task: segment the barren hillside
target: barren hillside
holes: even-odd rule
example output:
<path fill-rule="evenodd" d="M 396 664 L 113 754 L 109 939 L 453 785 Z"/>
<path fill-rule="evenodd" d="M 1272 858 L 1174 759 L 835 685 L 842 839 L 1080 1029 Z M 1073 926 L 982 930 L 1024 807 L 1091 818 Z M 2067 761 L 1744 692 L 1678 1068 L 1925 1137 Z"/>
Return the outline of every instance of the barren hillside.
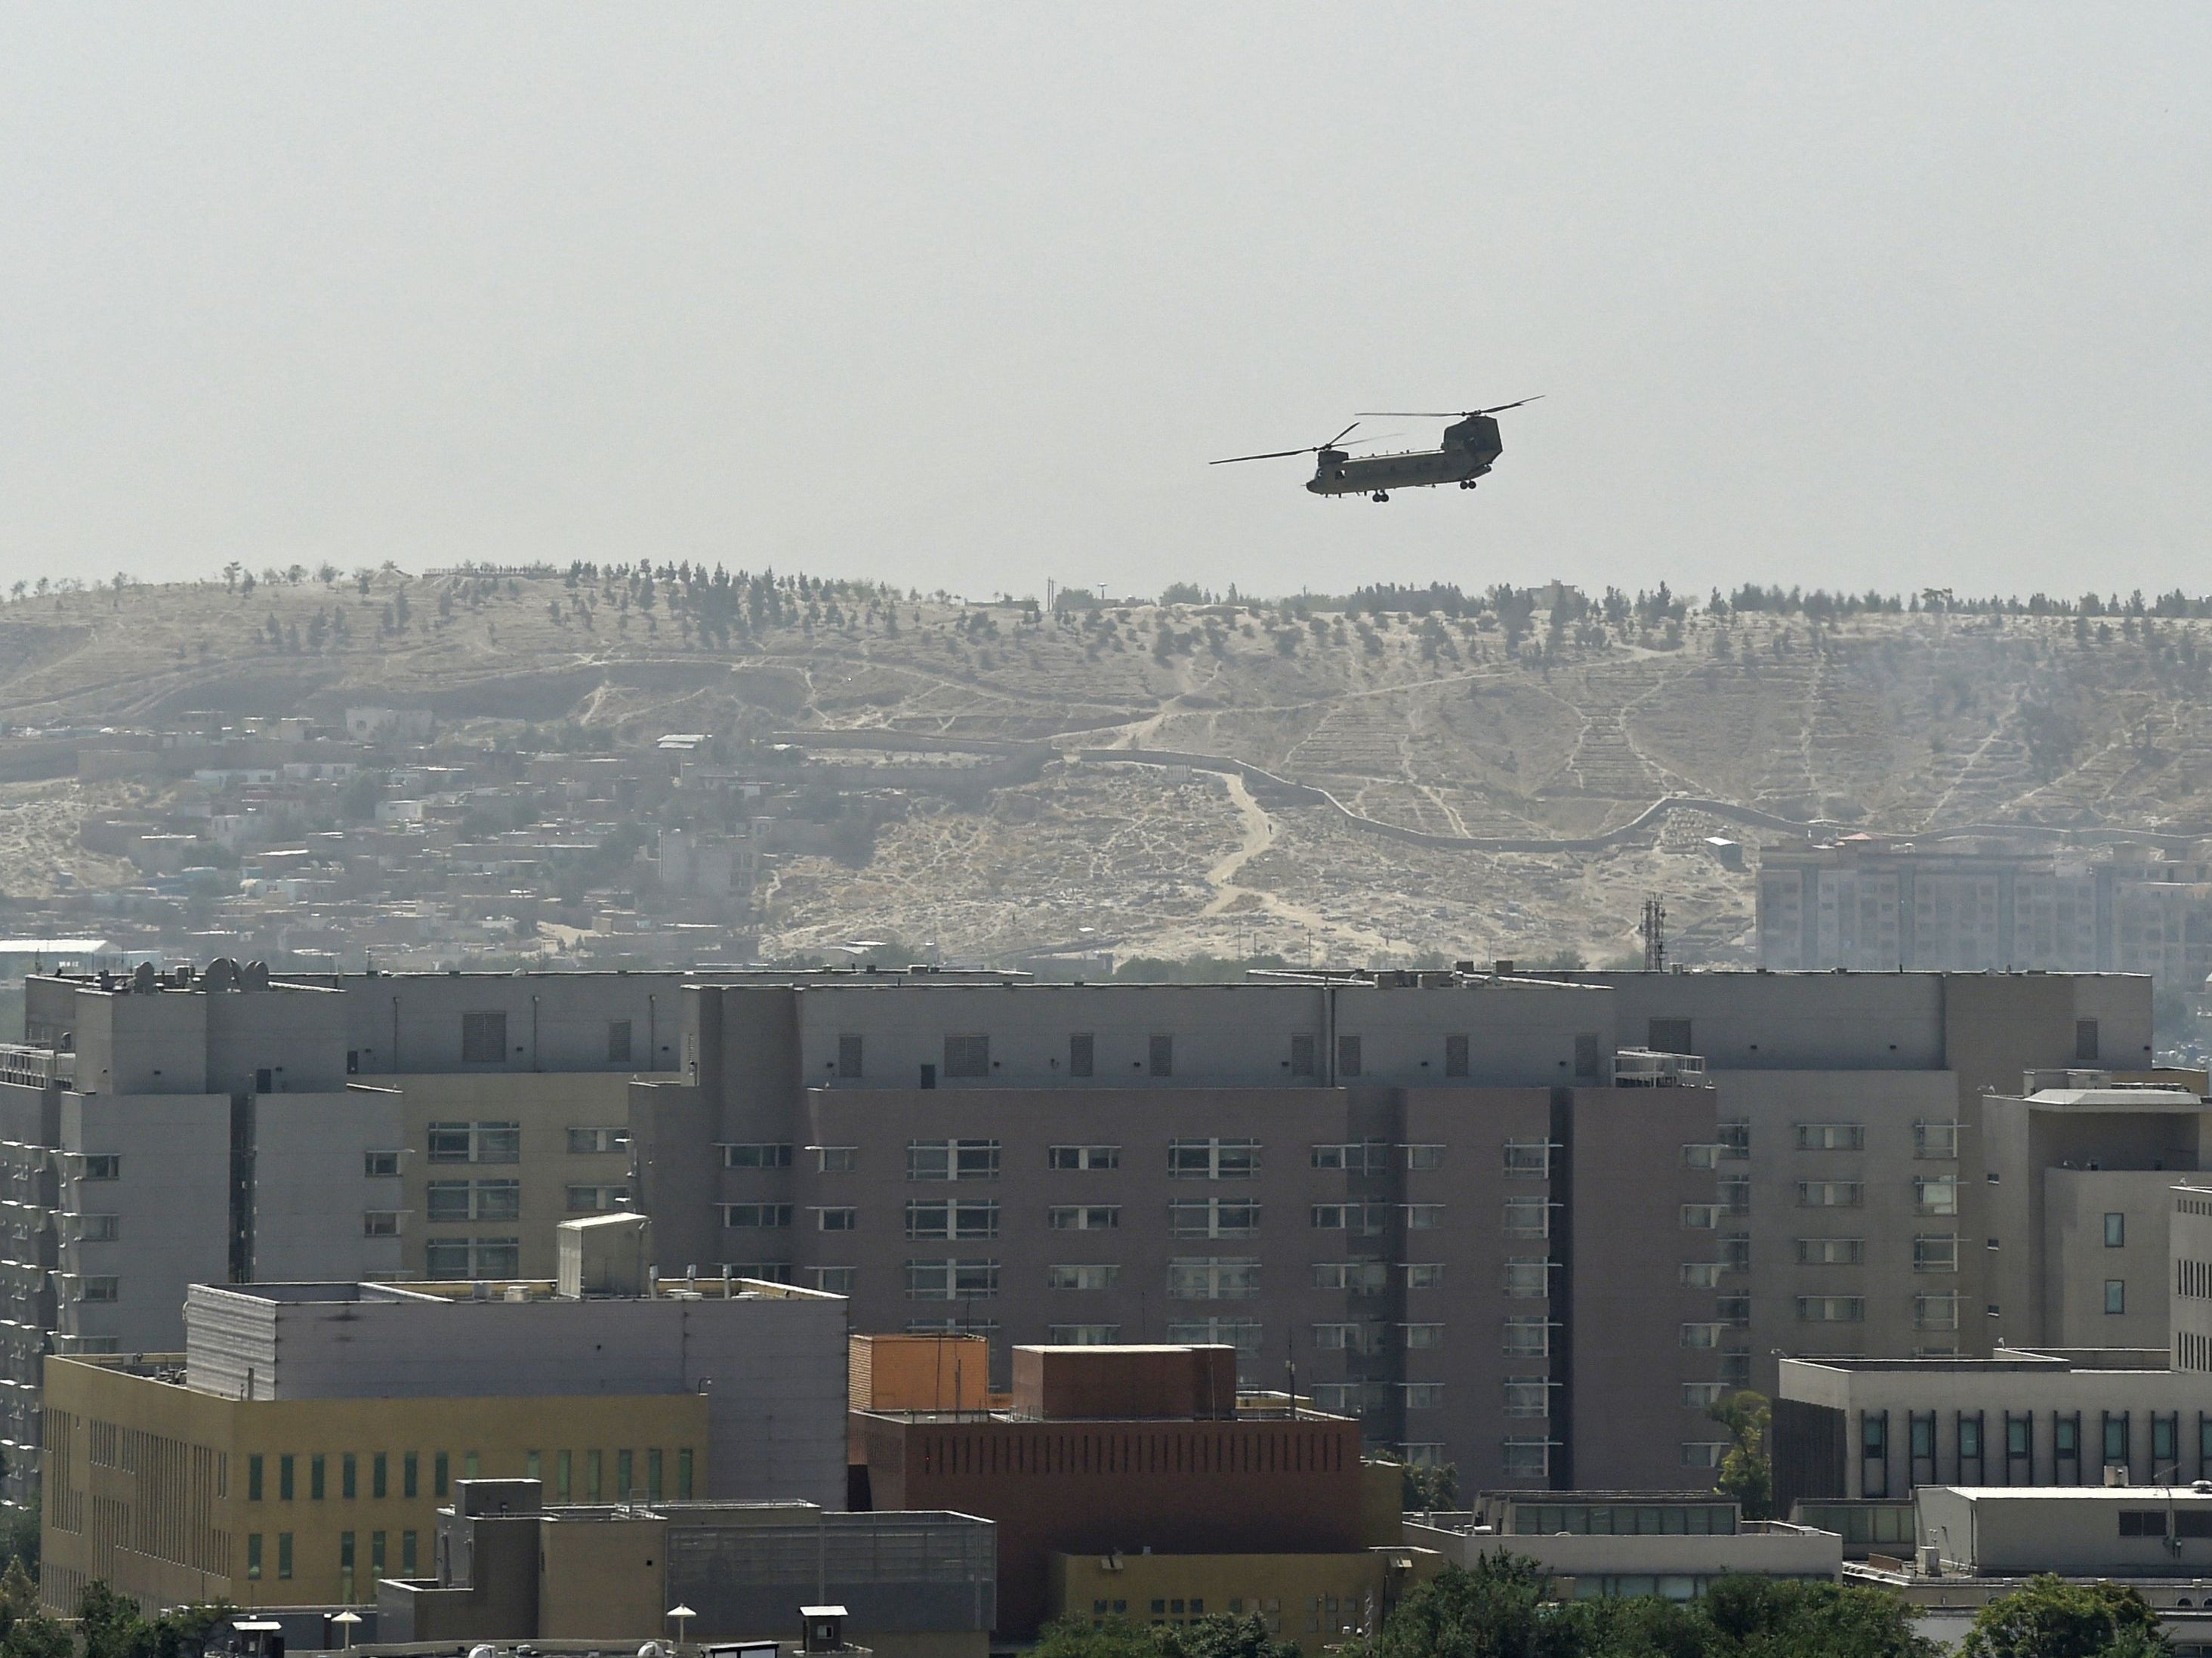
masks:
<path fill-rule="evenodd" d="M 2212 620 L 2178 617 L 1867 613 L 1814 625 L 1802 613 L 1687 612 L 1668 628 L 1534 614 L 1509 628 L 1492 607 L 1459 614 L 1356 613 L 1310 606 L 1115 606 L 1076 613 L 910 598 L 840 583 L 779 588 L 775 603 L 663 578 L 647 603 L 633 576 L 406 576 L 403 575 L 49 593 L 0 607 L 0 717 L 10 729 L 0 808 L 0 887 L 43 891 L 58 869 L 96 886 L 116 871 L 70 844 L 70 824 L 120 797 L 114 785 L 77 783 L 61 728 L 194 728 L 249 714 L 338 716 L 349 703 L 430 705 L 455 742 L 645 747 L 669 730 L 716 733 L 741 767 L 750 745 L 787 741 L 852 759 L 1015 754 L 1037 762 L 977 800 L 918 790 L 860 869 L 805 856 L 780 866 L 766 896 L 766 950 L 799 953 L 861 934 L 936 942 L 950 954 L 1003 955 L 1109 940 L 1121 952 L 1400 957 L 1620 954 L 1646 894 L 1668 899 L 1681 952 L 1698 960 L 1744 960 L 1758 845 L 1821 824 L 1923 837 L 1988 826 L 2094 838 L 2117 831 L 2212 835 Z M 1727 870 L 1703 846 L 1716 833 L 1753 847 L 1751 869 Z"/>

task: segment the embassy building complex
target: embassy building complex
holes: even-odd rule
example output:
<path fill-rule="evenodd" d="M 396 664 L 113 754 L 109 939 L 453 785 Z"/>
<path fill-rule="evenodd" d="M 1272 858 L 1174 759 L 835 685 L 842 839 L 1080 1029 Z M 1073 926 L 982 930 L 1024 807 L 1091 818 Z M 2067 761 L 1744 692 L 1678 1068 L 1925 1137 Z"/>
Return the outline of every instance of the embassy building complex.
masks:
<path fill-rule="evenodd" d="M 1724 1443 L 1706 1408 L 1729 1387 L 1775 1386 L 1776 1356 L 1984 1355 L 2028 1309 L 2004 1305 L 2042 1210 L 2008 1201 L 2039 1157 L 2094 1155 L 2098 1128 L 1986 1133 L 1990 1098 L 2021 1096 L 2026 1071 L 2088 1066 L 2140 1080 L 2151 1062 L 2150 981 L 2115 974 L 1429 972 L 1297 975 L 1216 985 L 1046 984 L 998 974 L 744 972 L 277 976 L 221 961 L 202 973 L 33 977 L 23 1042 L 0 1065 L 0 1157 L 11 1222 L 0 1234 L 0 1422 L 9 1502 L 35 1500 L 43 1356 L 177 1351 L 191 1284 L 428 1280 L 501 1284 L 550 1277 L 558 1224 L 615 1209 L 649 1214 L 660 1271 L 765 1279 L 847 1296 L 854 1332 L 982 1334 L 1000 1388 L 1014 1344 L 1202 1343 L 1233 1347 L 1239 1386 L 1294 1391 L 1357 1421 L 1369 1446 L 1458 1468 L 1462 1488 L 1705 1489 Z M 2116 1142 L 2113 1168 L 2136 1155 L 2196 1167 L 2191 1127 Z M 2163 1278 L 2151 1277 L 2129 1312 L 2163 1320 Z"/>

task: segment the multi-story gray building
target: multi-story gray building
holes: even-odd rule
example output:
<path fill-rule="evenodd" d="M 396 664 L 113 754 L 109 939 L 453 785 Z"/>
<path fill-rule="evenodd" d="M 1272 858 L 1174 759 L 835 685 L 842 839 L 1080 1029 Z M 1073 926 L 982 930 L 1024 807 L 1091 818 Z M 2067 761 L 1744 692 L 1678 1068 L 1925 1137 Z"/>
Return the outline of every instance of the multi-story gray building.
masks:
<path fill-rule="evenodd" d="M 1724 1386 L 1773 1385 L 1773 1354 L 1987 1351 L 1982 1253 L 1959 1246 L 1979 1227 L 1982 1092 L 2094 1045 L 2148 1060 L 2149 990 L 2144 979 L 2046 975 L 1456 974 L 1194 986 L 701 985 L 685 1021 L 693 1078 L 633 1088 L 640 1188 L 669 1259 L 723 1262 L 851 1294 L 858 1329 L 969 1327 L 1006 1342 L 1224 1339 L 1238 1345 L 1249 1378 L 1279 1384 L 1291 1363 L 1323 1404 L 1359 1412 L 1373 1441 L 1456 1466 L 1470 1485 L 1575 1481 L 1587 1467 L 1635 1485 L 1700 1483 L 1721 1446 L 1704 1409 Z M 1628 1048 L 1704 1057 L 1703 1087 L 1641 1089 L 1615 1056 Z"/>
<path fill-rule="evenodd" d="M 2123 845 L 2094 859 L 2080 851 L 2033 853 L 1893 842 L 1860 833 L 1822 845 L 1771 846 L 1761 850 L 1757 898 L 1759 961 L 1774 970 L 1996 969 L 2143 972 L 2194 994 L 2212 972 L 2212 866 L 2203 847 L 2188 856 L 2162 855 L 2145 846 Z"/>

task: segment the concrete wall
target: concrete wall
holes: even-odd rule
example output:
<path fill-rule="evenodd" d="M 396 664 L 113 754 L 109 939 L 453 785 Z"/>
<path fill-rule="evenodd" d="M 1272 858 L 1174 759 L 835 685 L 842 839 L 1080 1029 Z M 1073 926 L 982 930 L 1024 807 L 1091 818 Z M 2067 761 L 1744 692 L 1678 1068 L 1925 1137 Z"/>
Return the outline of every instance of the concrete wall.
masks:
<path fill-rule="evenodd" d="M 361 1217 L 372 1211 L 395 1213 L 405 1206 L 399 1179 L 366 1174 L 365 1151 L 394 1144 L 399 1126 L 398 1103 L 389 1094 L 367 1089 L 325 1093 L 264 1094 L 254 1100 L 255 1157 L 253 1277 L 268 1281 L 347 1280 L 392 1276 L 401 1267 L 400 1236 L 368 1236 Z"/>
<path fill-rule="evenodd" d="M 2044 1168 L 2042 1340 L 2063 1348 L 2160 1348 L 2167 1339 L 2169 1239 L 2173 1175 L 2154 1171 L 2069 1169 Z M 2106 1216 L 2121 1215 L 2124 1242 L 2116 1247 L 2106 1244 Z M 2123 1286 L 2123 1313 L 2108 1313 L 2105 1287 L 2115 1280 Z"/>
<path fill-rule="evenodd" d="M 66 1285 L 58 1313 L 65 1347 L 122 1352 L 174 1350 L 179 1344 L 180 1310 L 189 1285 L 228 1279 L 231 1103 L 228 1096 L 175 1094 L 131 1096 L 68 1093 L 62 1096 L 61 1140 L 64 1155 L 60 1208 L 65 1229 L 92 1215 L 118 1216 L 118 1237 L 112 1243 L 74 1243 L 70 1248 L 70 1270 L 88 1277 L 115 1277 L 117 1295 L 112 1302 L 82 1299 L 84 1284 Z M 84 1154 L 115 1154 L 120 1157 L 118 1179 L 89 1179 Z"/>
<path fill-rule="evenodd" d="M 2212 1370 L 2212 1180 L 2179 1182 L 2172 1193 L 2169 1223 L 2172 1265 L 2170 1313 L 2171 1349 L 2175 1369 L 2201 1375 Z"/>
<path fill-rule="evenodd" d="M 674 972 L 483 973 L 343 975 L 346 1048 L 360 1074 L 496 1071 L 639 1071 L 676 1069 L 684 1052 L 684 974 Z M 496 1063 L 465 1063 L 461 1055 L 464 1015 L 492 1011 L 505 1015 L 506 1054 Z M 628 1053 L 618 1058 L 611 1050 L 611 1027 L 622 1021 L 629 1025 Z"/>
<path fill-rule="evenodd" d="M 1607 985 L 1616 997 L 1615 1027 L 1622 1046 L 1646 1045 L 1652 1019 L 1691 1021 L 1693 1051 L 1705 1057 L 1710 1070 L 1935 1070 L 1945 1066 L 1945 979 L 1935 974 L 1642 973 L 1607 972 L 1571 974 L 1576 982 Z"/>

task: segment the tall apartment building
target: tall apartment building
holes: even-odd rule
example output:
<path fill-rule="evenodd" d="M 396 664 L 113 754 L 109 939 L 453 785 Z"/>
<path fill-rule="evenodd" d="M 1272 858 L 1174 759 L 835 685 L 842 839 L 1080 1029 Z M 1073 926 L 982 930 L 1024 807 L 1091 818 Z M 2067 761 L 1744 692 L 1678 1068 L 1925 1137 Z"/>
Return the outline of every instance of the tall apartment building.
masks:
<path fill-rule="evenodd" d="M 2212 858 L 2162 856 L 2142 846 L 2121 846 L 2094 860 L 2079 852 L 2033 854 L 1916 847 L 1861 834 L 1820 846 L 1770 846 L 1762 852 L 1756 897 L 1759 964 L 1774 970 L 2004 969 L 2148 973 L 2168 985 L 2196 991 L 2212 972 Z"/>

